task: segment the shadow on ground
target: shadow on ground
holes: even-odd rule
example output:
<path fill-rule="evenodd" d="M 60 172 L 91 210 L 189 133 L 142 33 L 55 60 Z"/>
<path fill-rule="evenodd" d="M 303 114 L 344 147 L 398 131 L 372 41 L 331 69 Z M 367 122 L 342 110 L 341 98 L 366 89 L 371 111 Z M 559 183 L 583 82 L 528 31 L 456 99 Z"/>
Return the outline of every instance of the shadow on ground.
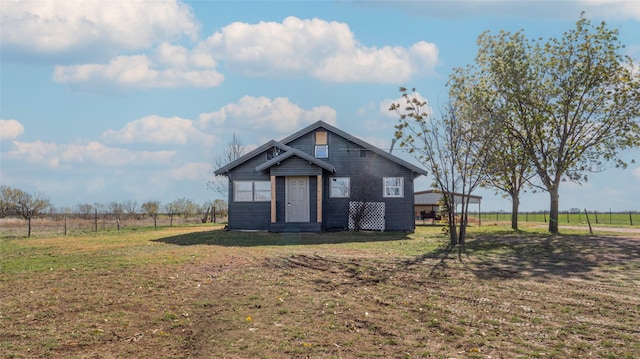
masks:
<path fill-rule="evenodd" d="M 254 232 L 242 232 L 219 230 L 199 232 L 161 238 L 153 241 L 177 245 L 211 245 L 235 247 L 277 246 L 298 245 L 338 244 L 343 243 L 371 242 L 405 240 L 409 238 L 407 233 L 399 232 L 340 232 L 318 233 L 275 233 L 258 231 Z"/>
<path fill-rule="evenodd" d="M 589 235 L 547 235 L 518 232 L 500 232 L 489 234 L 478 235 L 468 242 L 462 260 L 477 277 L 482 279 L 501 278 L 538 277 L 543 278 L 558 277 L 569 277 L 586 278 L 595 268 L 610 266 L 640 265 L 640 240 L 636 239 L 613 236 Z M 450 253 L 449 256 L 458 259 L 457 254 Z M 443 251 L 436 254 L 443 258 Z"/>

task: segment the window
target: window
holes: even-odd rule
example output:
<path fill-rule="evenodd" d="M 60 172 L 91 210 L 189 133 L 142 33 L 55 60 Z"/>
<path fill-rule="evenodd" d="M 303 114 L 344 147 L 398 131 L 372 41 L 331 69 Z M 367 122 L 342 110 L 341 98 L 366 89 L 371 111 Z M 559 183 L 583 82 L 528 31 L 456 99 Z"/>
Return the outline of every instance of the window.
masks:
<path fill-rule="evenodd" d="M 234 181 L 234 197 L 235 201 L 253 201 L 253 194 L 252 190 L 253 182 L 251 181 Z"/>
<path fill-rule="evenodd" d="M 318 158 L 328 158 L 328 149 L 327 132 L 323 131 L 317 131 L 315 134 L 315 157 Z"/>
<path fill-rule="evenodd" d="M 271 201 L 271 185 L 270 181 L 234 181 L 234 200 L 238 202 L 265 201 Z"/>
<path fill-rule="evenodd" d="M 396 198 L 403 197 L 404 190 L 403 187 L 403 177 L 383 177 L 383 186 L 384 190 L 383 197 L 390 198 Z"/>
<path fill-rule="evenodd" d="M 255 181 L 254 184 L 254 201 L 270 201 L 271 199 L 271 182 L 269 181 Z"/>
<path fill-rule="evenodd" d="M 350 195 L 350 178 L 346 177 L 330 177 L 330 197 L 335 198 L 348 198 Z"/>
<path fill-rule="evenodd" d="M 280 149 L 276 147 L 274 147 L 266 151 L 267 159 L 268 160 L 273 159 L 271 158 L 277 157 L 280 153 Z"/>

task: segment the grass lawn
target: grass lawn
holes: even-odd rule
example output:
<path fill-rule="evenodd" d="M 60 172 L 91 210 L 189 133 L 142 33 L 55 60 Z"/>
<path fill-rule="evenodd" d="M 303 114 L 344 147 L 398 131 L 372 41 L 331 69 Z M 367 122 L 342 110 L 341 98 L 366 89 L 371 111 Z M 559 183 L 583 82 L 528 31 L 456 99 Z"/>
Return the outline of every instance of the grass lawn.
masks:
<path fill-rule="evenodd" d="M 536 228 L 516 233 L 501 227 L 470 228 L 467 255 L 443 257 L 445 240 L 437 227 L 418 227 L 416 233 L 360 233 L 282 234 L 226 232 L 210 225 L 131 230 L 77 236 L 0 239 L 0 358 L 561 358 L 640 358 L 640 234 L 628 233 L 587 235 L 584 231 L 551 236 Z"/>

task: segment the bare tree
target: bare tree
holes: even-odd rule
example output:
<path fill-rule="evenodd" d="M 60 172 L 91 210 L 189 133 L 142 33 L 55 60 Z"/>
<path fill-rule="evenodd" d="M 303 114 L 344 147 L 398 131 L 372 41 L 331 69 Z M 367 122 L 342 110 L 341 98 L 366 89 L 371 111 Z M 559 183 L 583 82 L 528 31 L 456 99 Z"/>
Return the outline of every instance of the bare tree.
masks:
<path fill-rule="evenodd" d="M 478 111 L 473 101 L 467 101 L 457 96 L 455 92 L 450 93 L 450 102 L 440 118 L 432 118 L 430 109 L 425 101 L 413 90 L 409 94 L 405 88 L 400 88 L 405 105 L 393 103 L 390 109 L 399 115 L 395 136 L 400 142 L 400 147 L 404 147 L 431 172 L 434 180 L 433 187 L 443 192 L 443 203 L 448 214 L 447 227 L 450 239 L 450 249 L 459 244 L 459 257 L 464 250 L 470 194 L 483 182 L 486 170 L 489 144 L 491 140 L 490 122 L 477 117 Z M 461 197 L 459 217 L 457 212 L 456 193 Z"/>
<path fill-rule="evenodd" d="M 178 200 L 174 201 L 166 204 L 164 207 L 166 213 L 169 217 L 170 219 L 170 225 L 172 228 L 173 224 L 173 220 L 176 215 L 180 214 L 180 204 Z"/>
<path fill-rule="evenodd" d="M 76 205 L 75 213 L 79 214 L 82 218 L 87 219 L 91 218 L 92 212 L 93 214 L 94 209 L 93 205 L 86 203 L 80 203 Z"/>
<path fill-rule="evenodd" d="M 217 176 L 212 172 L 230 163 L 241 157 L 245 151 L 245 143 L 234 133 L 229 141 L 222 154 L 214 160 L 213 164 L 214 170 L 210 173 L 214 176 L 212 180 L 208 181 L 207 187 L 220 194 L 224 198 L 228 198 L 228 178 L 225 176 Z"/>
<path fill-rule="evenodd" d="M 47 211 L 51 206 L 50 200 L 39 194 L 32 195 L 20 189 L 3 186 L 0 192 L 2 193 L 2 202 L 3 212 L 6 208 L 7 214 L 14 214 L 23 217 L 28 222 L 28 237 L 31 236 L 32 227 L 31 222 L 32 218 L 37 216 Z"/>
<path fill-rule="evenodd" d="M 128 217 L 133 217 L 137 214 L 138 210 L 138 205 L 137 201 L 133 200 L 127 200 L 122 203 L 122 207 L 125 212 L 126 212 Z"/>
<path fill-rule="evenodd" d="M 124 211 L 123 206 L 122 204 L 118 202 L 112 201 L 107 204 L 107 206 L 109 213 L 113 215 L 118 222 L 119 222 L 121 218 Z"/>
<path fill-rule="evenodd" d="M 0 218 L 4 218 L 14 214 L 14 204 L 12 199 L 12 195 L 13 189 L 10 187 L 3 185 L 0 188 Z"/>
<path fill-rule="evenodd" d="M 154 228 L 157 228 L 157 218 L 160 208 L 160 202 L 158 201 L 147 201 L 141 205 L 142 210 L 146 212 L 148 215 L 154 219 Z"/>

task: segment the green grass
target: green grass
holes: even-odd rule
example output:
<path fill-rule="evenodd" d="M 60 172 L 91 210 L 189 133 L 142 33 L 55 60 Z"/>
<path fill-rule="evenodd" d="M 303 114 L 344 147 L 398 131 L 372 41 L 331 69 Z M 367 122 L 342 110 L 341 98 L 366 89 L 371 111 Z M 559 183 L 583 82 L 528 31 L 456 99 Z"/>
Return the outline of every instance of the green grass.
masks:
<path fill-rule="evenodd" d="M 593 226 L 600 226 L 607 227 L 611 226 L 618 227 L 640 227 L 640 213 L 625 213 L 615 213 L 588 211 L 588 218 Z M 583 211 L 579 213 L 569 213 L 561 211 L 558 218 L 560 226 L 566 225 L 573 226 L 588 226 L 587 217 Z M 472 211 L 469 218 L 479 219 L 484 223 L 507 222 L 511 222 L 511 214 L 506 212 L 483 213 L 480 215 Z M 536 223 L 541 224 L 549 223 L 549 214 L 540 212 L 536 213 L 532 212 L 525 213 L 519 213 L 518 217 L 519 223 L 524 225 Z"/>

